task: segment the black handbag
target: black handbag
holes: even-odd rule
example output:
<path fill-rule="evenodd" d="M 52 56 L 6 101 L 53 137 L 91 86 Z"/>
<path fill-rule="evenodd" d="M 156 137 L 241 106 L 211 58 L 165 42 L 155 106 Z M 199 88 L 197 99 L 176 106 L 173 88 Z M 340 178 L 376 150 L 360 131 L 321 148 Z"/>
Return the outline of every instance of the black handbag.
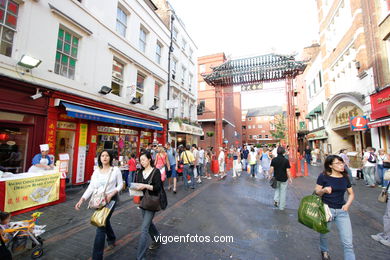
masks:
<path fill-rule="evenodd" d="M 390 168 L 390 162 L 383 162 L 383 167 L 386 168 Z"/>
<path fill-rule="evenodd" d="M 272 177 L 270 180 L 270 186 L 274 189 L 278 188 L 277 187 L 277 181 L 275 177 Z"/>
<path fill-rule="evenodd" d="M 140 208 L 151 211 L 157 211 L 161 210 L 161 201 L 160 203 L 161 191 L 157 196 L 155 195 L 151 195 L 149 190 L 147 190 L 144 195 L 142 199 L 140 204 Z M 156 169 L 154 169 L 150 178 L 148 184 L 149 186 L 152 182 Z"/>

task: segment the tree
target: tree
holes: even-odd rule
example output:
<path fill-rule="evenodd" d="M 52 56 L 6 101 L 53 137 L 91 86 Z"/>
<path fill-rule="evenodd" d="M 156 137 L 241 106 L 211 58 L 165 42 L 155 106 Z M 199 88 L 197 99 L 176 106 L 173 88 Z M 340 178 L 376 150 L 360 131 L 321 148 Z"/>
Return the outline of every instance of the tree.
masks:
<path fill-rule="evenodd" d="M 274 116 L 274 129 L 276 130 L 272 130 L 270 131 L 273 138 L 276 139 L 281 140 L 286 138 L 286 133 L 287 129 L 285 116 L 283 114 L 279 114 Z"/>

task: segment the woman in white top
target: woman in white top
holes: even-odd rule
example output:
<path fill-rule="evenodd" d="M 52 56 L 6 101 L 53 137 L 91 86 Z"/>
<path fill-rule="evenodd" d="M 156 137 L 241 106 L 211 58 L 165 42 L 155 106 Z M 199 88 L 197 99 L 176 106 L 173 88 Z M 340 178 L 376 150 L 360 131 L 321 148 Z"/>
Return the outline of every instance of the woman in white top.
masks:
<path fill-rule="evenodd" d="M 386 188 L 388 183 L 387 181 L 384 181 L 384 174 L 388 169 L 389 168 L 385 167 L 390 162 L 390 159 L 384 151 L 384 149 L 380 149 L 378 152 L 377 163 L 378 172 L 378 176 L 380 180 L 380 186 L 381 184 L 383 188 Z M 385 163 L 386 165 L 384 165 Z"/>
<path fill-rule="evenodd" d="M 91 178 L 91 182 L 79 201 L 75 206 L 75 210 L 79 210 L 84 201 L 86 201 L 92 194 L 96 190 L 102 193 L 107 182 L 106 195 L 106 202 L 108 203 L 112 200 L 117 201 L 119 191 L 122 190 L 123 184 L 122 176 L 121 172 L 118 167 L 113 167 L 112 165 L 113 157 L 111 153 L 106 150 L 103 150 L 98 157 L 98 168 L 94 172 Z M 107 219 L 105 227 L 97 227 L 92 256 L 92 260 L 98 260 L 103 259 L 103 255 L 106 235 L 107 235 L 108 248 L 106 249 L 110 250 L 114 248 L 115 244 L 116 237 L 111 226 L 110 222 L 110 218 L 115 208 L 115 204 Z"/>

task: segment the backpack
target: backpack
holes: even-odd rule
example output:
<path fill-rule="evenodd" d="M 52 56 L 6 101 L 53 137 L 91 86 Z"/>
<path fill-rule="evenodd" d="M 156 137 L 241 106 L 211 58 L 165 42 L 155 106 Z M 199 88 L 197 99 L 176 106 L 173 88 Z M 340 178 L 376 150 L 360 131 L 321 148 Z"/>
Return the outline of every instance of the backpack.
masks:
<path fill-rule="evenodd" d="M 374 153 L 370 152 L 370 154 L 368 158 L 368 162 L 372 163 L 376 163 L 376 157 Z"/>

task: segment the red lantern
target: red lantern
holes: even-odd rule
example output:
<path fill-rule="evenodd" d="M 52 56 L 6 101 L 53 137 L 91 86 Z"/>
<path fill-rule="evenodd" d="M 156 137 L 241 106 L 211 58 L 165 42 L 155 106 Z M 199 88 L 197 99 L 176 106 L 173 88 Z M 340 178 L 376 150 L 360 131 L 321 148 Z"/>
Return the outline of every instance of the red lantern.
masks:
<path fill-rule="evenodd" d="M 8 140 L 9 136 L 8 134 L 4 133 L 0 133 L 0 141 L 4 141 Z"/>

